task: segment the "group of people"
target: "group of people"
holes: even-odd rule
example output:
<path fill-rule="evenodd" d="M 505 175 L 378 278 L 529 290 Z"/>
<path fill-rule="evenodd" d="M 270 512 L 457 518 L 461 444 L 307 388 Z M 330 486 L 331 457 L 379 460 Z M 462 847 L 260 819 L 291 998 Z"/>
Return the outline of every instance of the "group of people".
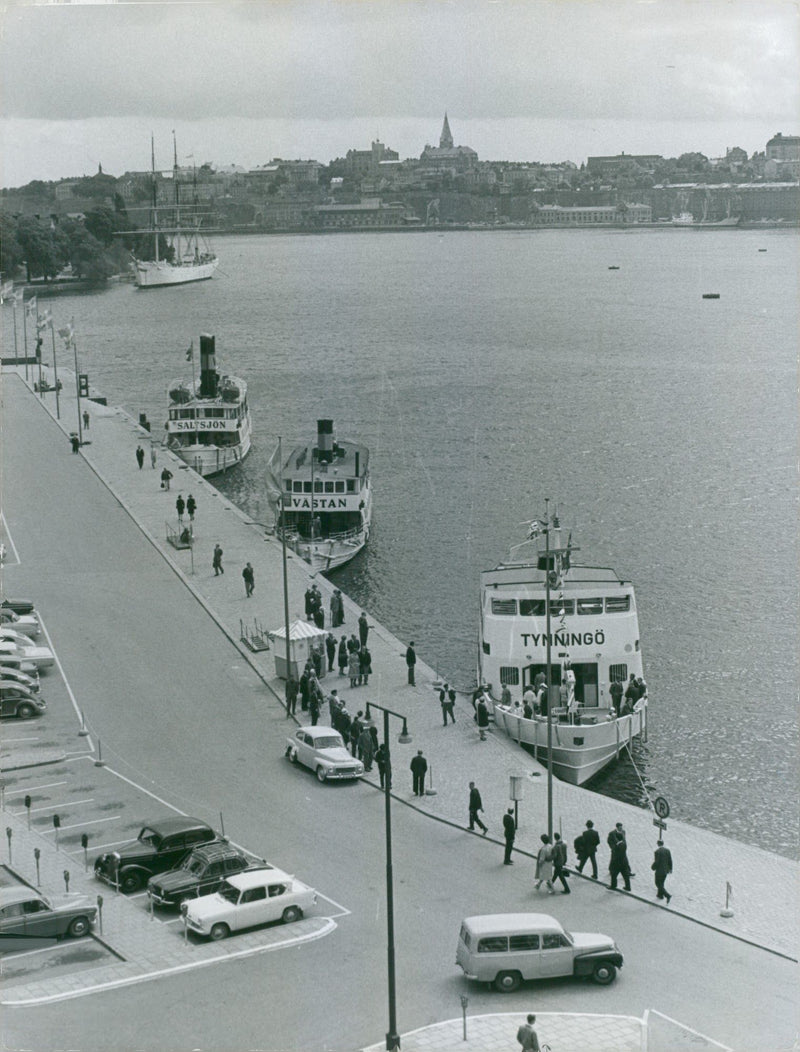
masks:
<path fill-rule="evenodd" d="M 637 677 L 632 673 L 629 678 L 627 685 L 623 686 L 622 680 L 615 680 L 610 684 L 609 689 L 613 707 L 617 716 L 623 716 L 632 713 L 637 702 L 647 695 L 647 686 L 642 677 Z"/>

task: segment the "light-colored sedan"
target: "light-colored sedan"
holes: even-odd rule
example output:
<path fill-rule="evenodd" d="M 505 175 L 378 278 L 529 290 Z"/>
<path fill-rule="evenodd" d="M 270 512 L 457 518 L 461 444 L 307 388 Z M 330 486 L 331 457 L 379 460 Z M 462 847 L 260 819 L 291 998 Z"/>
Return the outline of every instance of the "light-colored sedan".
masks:
<path fill-rule="evenodd" d="M 321 782 L 338 779 L 352 779 L 361 777 L 364 772 L 364 765 L 347 750 L 340 734 L 329 726 L 317 725 L 300 727 L 292 737 L 288 738 L 285 754 L 293 763 L 299 763 L 315 771 L 317 777 Z"/>
<path fill-rule="evenodd" d="M 9 628 L 30 638 L 34 638 L 40 634 L 41 628 L 38 617 L 34 614 L 20 615 L 9 609 L 0 609 L 0 625 L 4 628 Z"/>
<path fill-rule="evenodd" d="M 31 948 L 29 940 L 46 940 L 68 936 L 76 938 L 87 935 L 95 924 L 98 908 L 84 895 L 66 895 L 47 897 L 25 886 L 0 888 L 0 950 L 6 952 L 10 950 Z"/>
<path fill-rule="evenodd" d="M 185 903 L 181 907 L 189 929 L 214 940 L 226 938 L 230 933 L 277 921 L 287 923 L 300 920 L 305 912 L 317 903 L 317 892 L 291 875 L 277 869 L 244 871 L 227 878 L 217 892 Z"/>
<path fill-rule="evenodd" d="M 45 669 L 54 665 L 54 657 L 52 652 L 49 648 L 32 645 L 30 640 L 26 640 L 29 645 L 19 645 L 11 640 L 4 638 L 0 635 L 0 660 L 4 661 L 8 660 L 12 662 L 17 661 L 32 663 L 38 669 Z"/>

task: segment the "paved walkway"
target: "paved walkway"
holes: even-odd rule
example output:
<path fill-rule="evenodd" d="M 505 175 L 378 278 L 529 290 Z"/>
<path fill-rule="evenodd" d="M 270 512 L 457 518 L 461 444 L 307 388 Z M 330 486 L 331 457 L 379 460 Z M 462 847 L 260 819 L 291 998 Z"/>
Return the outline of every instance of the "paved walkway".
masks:
<path fill-rule="evenodd" d="M 264 680 L 266 705 L 282 704 L 283 683 L 275 677 L 273 650 L 253 654 L 239 642 L 242 623 L 253 628 L 254 618 L 267 629 L 278 629 L 284 622 L 281 546 L 264 526 L 253 522 L 211 485 L 158 445 L 156 469 L 150 467 L 150 435 L 120 408 L 87 403 L 92 419 L 81 454 Z M 414 745 L 393 747 L 395 798 L 439 820 L 461 827 L 466 826 L 468 782 L 474 779 L 482 793 L 492 848 L 501 855 L 501 817 L 509 801 L 509 775 L 524 775 L 525 797 L 520 804 L 516 862 L 527 864 L 525 853 L 533 853 L 546 823 L 547 802 L 546 771 L 524 751 L 495 730 L 481 743 L 474 726 L 469 698 L 461 697 L 456 705 L 456 724 L 443 728 L 433 670 L 424 663 L 424 646 L 418 648 L 417 685 L 406 684 L 405 645 L 383 626 L 372 621 L 369 640 L 375 672 L 368 687 L 350 688 L 348 679 L 332 672 L 322 681 L 324 690 L 336 686 L 352 715 L 371 699 L 407 715 Z M 654 904 L 790 957 L 798 956 L 798 865 L 790 859 L 669 819 L 666 840 L 674 856 L 675 872 L 668 883 L 674 897 L 669 908 L 657 903 L 649 869 L 657 834 L 650 812 L 553 780 L 553 820 L 569 846 L 591 816 L 603 838 L 618 820 L 626 825 L 636 895 Z M 166 542 L 167 530 L 177 528 L 175 501 L 179 493 L 197 500 L 194 550 L 176 550 Z M 290 618 L 303 617 L 303 596 L 313 576 L 302 561 L 289 552 L 288 577 Z M 45 411 L 55 417 L 55 397 L 50 393 L 41 398 L 26 390 L 23 379 L 4 369 L 6 397 L 29 398 L 32 412 Z M 428 794 L 421 798 L 413 797 L 408 763 L 416 748 L 422 748 L 429 762 Z M 66 436 L 78 427 L 74 400 L 61 397 L 61 426 Z M 246 600 L 241 571 L 248 560 L 255 567 L 255 597 Z M 345 623 L 341 631 L 356 632 L 359 608 L 345 596 Z M 224 548 L 225 574 L 216 578 L 210 565 L 216 541 Z M 728 882 L 733 887 L 732 918 L 721 917 Z M 173 475 L 171 491 L 160 489 L 161 467 L 168 466 Z M 316 577 L 327 609 L 334 583 Z M 139 444 L 146 450 L 145 465 L 140 471 L 134 454 Z M 74 377 L 61 369 L 65 390 L 74 390 Z M 599 855 L 602 881 L 608 854 L 603 842 Z M 420 626 L 417 639 L 425 639 L 424 626 Z"/>

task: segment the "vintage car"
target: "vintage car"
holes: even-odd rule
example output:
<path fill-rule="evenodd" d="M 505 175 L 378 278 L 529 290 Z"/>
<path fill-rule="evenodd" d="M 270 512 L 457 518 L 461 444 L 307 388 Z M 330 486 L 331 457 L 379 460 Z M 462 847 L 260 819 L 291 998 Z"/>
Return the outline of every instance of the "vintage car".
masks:
<path fill-rule="evenodd" d="M 299 763 L 315 771 L 318 779 L 322 782 L 329 780 L 360 778 L 364 772 L 364 765 L 347 750 L 340 734 L 329 726 L 322 725 L 310 726 L 300 727 L 292 737 L 288 738 L 285 754 L 293 763 Z"/>
<path fill-rule="evenodd" d="M 226 841 L 208 843 L 196 848 L 186 855 L 178 867 L 167 872 L 151 877 L 148 883 L 148 894 L 155 905 L 166 907 L 179 906 L 185 901 L 214 893 L 218 890 L 226 878 L 249 869 L 272 869 L 264 860 L 259 860 L 247 855 Z"/>
<path fill-rule="evenodd" d="M 202 844 L 217 840 L 217 835 L 212 828 L 197 819 L 181 816 L 167 818 L 147 824 L 140 831 L 137 839 L 110 852 L 103 853 L 94 861 L 94 876 L 113 886 L 118 886 L 123 893 L 133 893 L 144 887 L 151 876 L 170 870 L 180 863 L 187 853 Z"/>
<path fill-rule="evenodd" d="M 17 948 L 29 948 L 31 939 L 51 939 L 65 936 L 80 937 L 89 933 L 97 919 L 97 906 L 92 904 L 86 896 L 72 895 L 47 897 L 25 886 L 0 888 L 0 948 L 4 952 Z"/>
<path fill-rule="evenodd" d="M 15 653 L 9 653 L 5 652 L 0 649 L 0 670 L 4 674 L 9 670 L 22 673 L 38 680 L 38 668 L 36 664 Z"/>
<path fill-rule="evenodd" d="M 15 717 L 23 719 L 28 719 L 41 714 L 46 710 L 46 701 L 38 694 L 34 694 L 19 684 L 2 679 L 0 683 L 0 717 Z"/>
<path fill-rule="evenodd" d="M 33 645 L 30 640 L 26 639 L 27 646 L 4 637 L 0 633 L 0 660 L 21 661 L 30 662 L 39 670 L 51 667 L 54 663 L 54 657 L 50 648 Z"/>
<path fill-rule="evenodd" d="M 21 615 L 34 613 L 34 604 L 32 600 L 6 597 L 0 603 L 0 609 L 7 610 L 11 610 L 16 613 Z"/>
<path fill-rule="evenodd" d="M 589 977 L 599 984 L 606 985 L 612 982 L 623 963 L 622 955 L 613 939 L 603 934 L 566 931 L 558 920 L 549 915 L 534 913 L 473 915 L 462 920 L 457 949 L 456 961 L 468 979 L 491 983 L 499 992 L 514 992 L 524 980 L 574 976 Z"/>
<path fill-rule="evenodd" d="M 0 626 L 11 629 L 28 637 L 33 638 L 39 635 L 41 631 L 41 626 L 38 617 L 34 614 L 27 614 L 21 615 L 17 614 L 12 610 L 5 608 L 0 608 Z"/>
<path fill-rule="evenodd" d="M 277 921 L 287 923 L 299 920 L 305 911 L 316 904 L 317 893 L 293 876 L 277 869 L 247 871 L 226 879 L 217 893 L 184 903 L 181 909 L 185 915 L 188 928 L 192 931 L 215 940 L 223 939 L 232 932 Z"/>
<path fill-rule="evenodd" d="M 4 664 L 0 664 L 0 680 L 4 681 L 7 685 L 15 684 L 24 687 L 32 693 L 37 694 L 41 691 L 41 687 L 38 675 L 34 667 L 27 673 L 11 667 Z"/>

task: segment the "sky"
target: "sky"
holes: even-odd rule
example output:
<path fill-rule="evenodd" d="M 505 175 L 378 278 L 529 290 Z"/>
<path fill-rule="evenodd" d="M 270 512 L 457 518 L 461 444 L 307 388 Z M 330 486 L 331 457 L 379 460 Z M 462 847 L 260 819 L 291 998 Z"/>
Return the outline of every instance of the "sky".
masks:
<path fill-rule="evenodd" d="M 696 150 L 714 158 L 739 145 L 751 155 L 777 132 L 800 135 L 800 0 L 285 0 L 118 3 L 22 3 L 0 0 L 0 186 L 20 186 L 35 178 L 53 180 L 104 171 L 114 175 L 150 168 L 150 135 L 154 134 L 157 167 L 172 166 L 172 129 L 177 133 L 179 163 L 256 166 L 276 157 L 314 159 L 324 163 L 378 139 L 404 157 L 418 157 L 426 144 L 437 145 L 445 111 L 456 143 L 474 148 L 482 160 L 584 162 L 590 154 L 654 153 L 669 157 Z"/>

